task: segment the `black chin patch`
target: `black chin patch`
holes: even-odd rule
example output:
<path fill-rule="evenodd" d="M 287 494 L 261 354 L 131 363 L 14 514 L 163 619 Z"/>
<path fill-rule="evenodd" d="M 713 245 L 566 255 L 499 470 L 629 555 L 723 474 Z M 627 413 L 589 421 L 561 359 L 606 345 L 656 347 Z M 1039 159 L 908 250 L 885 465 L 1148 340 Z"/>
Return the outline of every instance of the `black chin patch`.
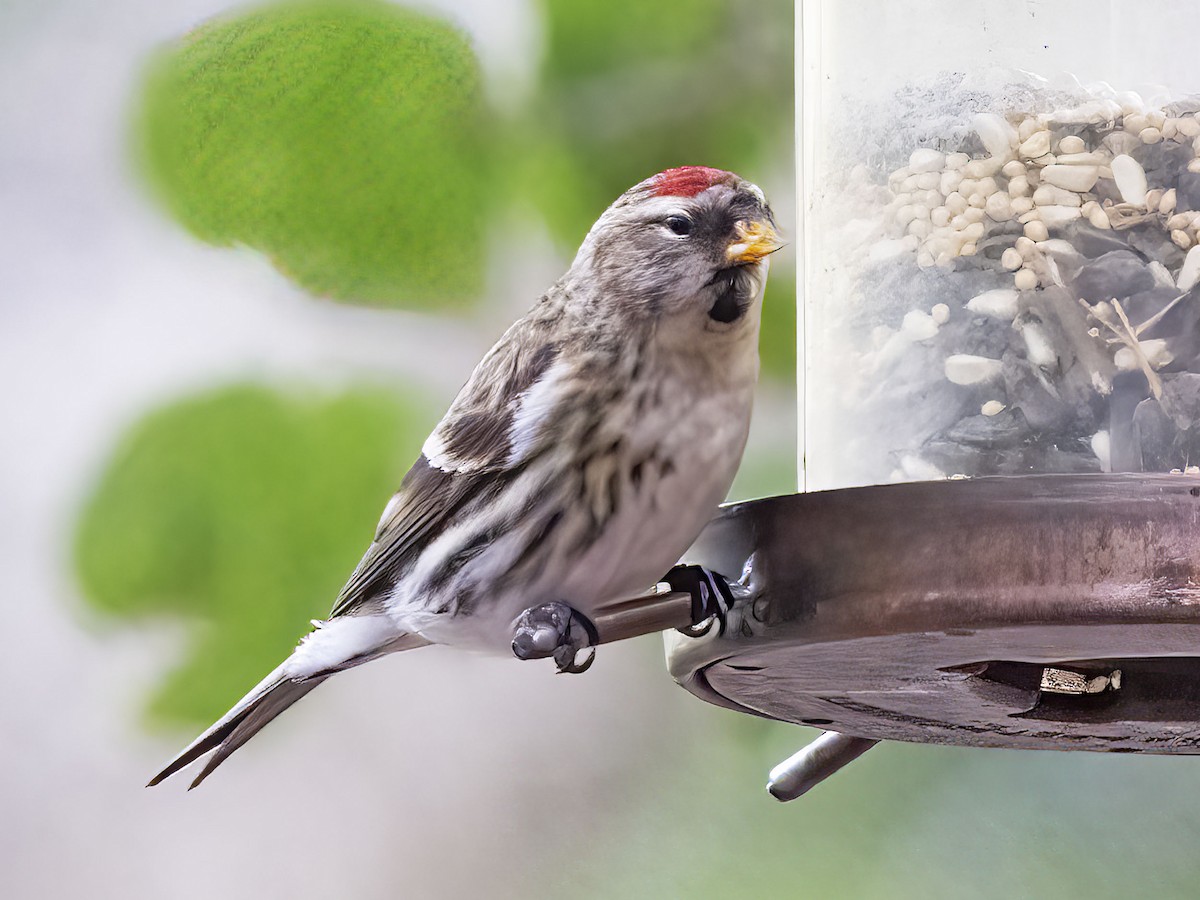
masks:
<path fill-rule="evenodd" d="M 714 282 L 718 285 L 717 298 L 709 311 L 709 317 L 715 321 L 723 323 L 732 323 L 741 317 L 744 313 L 746 308 L 742 301 L 742 293 L 739 289 L 737 274 L 731 270 L 725 270 L 718 275 Z"/>

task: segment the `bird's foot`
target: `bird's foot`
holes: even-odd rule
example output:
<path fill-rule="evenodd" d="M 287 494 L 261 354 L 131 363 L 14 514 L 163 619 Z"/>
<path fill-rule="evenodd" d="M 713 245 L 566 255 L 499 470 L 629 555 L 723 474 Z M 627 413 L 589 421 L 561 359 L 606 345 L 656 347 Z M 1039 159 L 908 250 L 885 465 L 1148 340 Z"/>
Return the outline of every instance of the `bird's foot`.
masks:
<path fill-rule="evenodd" d="M 689 637 L 700 637 L 711 631 L 714 626 L 718 628 L 718 635 L 724 631 L 726 615 L 736 600 L 728 580 L 721 575 L 698 565 L 677 565 L 662 579 L 675 591 L 689 593 L 692 598 L 692 626 L 676 629 Z"/>
<path fill-rule="evenodd" d="M 553 657 L 560 673 L 578 674 L 587 670 L 595 659 L 595 646 L 599 641 L 595 627 L 591 621 L 567 604 L 556 601 L 525 610 L 516 620 L 512 649 L 515 656 L 523 660 Z"/>

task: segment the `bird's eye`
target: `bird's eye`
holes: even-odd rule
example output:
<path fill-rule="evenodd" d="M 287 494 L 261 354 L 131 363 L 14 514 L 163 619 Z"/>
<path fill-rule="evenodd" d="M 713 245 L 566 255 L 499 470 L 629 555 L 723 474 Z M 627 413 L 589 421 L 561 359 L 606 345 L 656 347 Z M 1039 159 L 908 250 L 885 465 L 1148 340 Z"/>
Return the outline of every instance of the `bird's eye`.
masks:
<path fill-rule="evenodd" d="M 666 226 L 676 235 L 683 236 L 690 234 L 693 226 L 691 219 L 686 216 L 675 214 L 667 217 L 665 221 Z"/>

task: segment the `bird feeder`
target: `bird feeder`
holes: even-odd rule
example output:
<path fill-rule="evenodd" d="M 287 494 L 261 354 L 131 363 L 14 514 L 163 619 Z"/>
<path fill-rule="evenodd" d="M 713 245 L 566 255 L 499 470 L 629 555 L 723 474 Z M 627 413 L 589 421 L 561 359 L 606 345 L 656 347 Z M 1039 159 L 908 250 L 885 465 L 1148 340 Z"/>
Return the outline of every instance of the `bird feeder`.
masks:
<path fill-rule="evenodd" d="M 1012 748 L 1194 754 L 1200 751 L 1200 92 L 1188 55 L 1128 52 L 1165 23 L 1186 34 L 1200 30 L 1200 11 L 1176 4 L 1006 3 L 841 3 L 813 0 L 798 4 L 802 461 L 802 494 L 728 506 L 706 530 L 686 559 L 741 582 L 722 631 L 668 637 L 668 665 L 681 685 L 706 701 L 742 712 L 825 729 L 827 734 L 772 772 L 770 789 L 783 800 L 798 795 L 881 739 Z"/>

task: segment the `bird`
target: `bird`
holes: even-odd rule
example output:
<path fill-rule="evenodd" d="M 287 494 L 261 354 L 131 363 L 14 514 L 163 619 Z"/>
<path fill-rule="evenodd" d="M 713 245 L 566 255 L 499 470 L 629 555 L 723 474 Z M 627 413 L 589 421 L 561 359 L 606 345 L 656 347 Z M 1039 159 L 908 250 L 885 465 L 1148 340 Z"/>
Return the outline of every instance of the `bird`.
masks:
<path fill-rule="evenodd" d="M 664 170 L 628 189 L 594 222 L 569 268 L 484 356 L 433 431 L 383 512 L 373 539 L 324 621 L 317 621 L 288 658 L 150 780 L 152 786 L 214 750 L 188 789 L 194 788 L 265 725 L 332 675 L 391 653 L 434 644 L 513 654 L 522 659 L 554 657 L 560 672 L 582 672 L 575 654 L 597 642 L 593 619 L 611 605 L 647 592 L 684 553 L 727 496 L 746 444 L 757 377 L 761 304 L 771 254 L 784 245 L 763 190 L 734 173 L 701 165 Z"/>

